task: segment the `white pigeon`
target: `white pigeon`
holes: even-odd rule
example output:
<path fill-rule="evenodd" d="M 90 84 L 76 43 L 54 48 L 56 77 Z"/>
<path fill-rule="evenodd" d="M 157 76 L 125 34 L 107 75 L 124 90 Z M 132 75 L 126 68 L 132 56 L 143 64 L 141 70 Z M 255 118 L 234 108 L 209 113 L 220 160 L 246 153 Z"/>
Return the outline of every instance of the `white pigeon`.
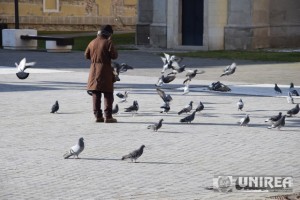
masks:
<path fill-rule="evenodd" d="M 78 156 L 84 149 L 84 139 L 81 137 L 76 145 L 72 146 L 69 151 L 68 151 L 62 156 L 66 159 L 67 159 L 72 156 L 75 156 L 73 157 L 77 156 L 77 158 L 79 158 Z"/>
<path fill-rule="evenodd" d="M 187 81 L 185 84 L 184 88 L 183 89 L 183 95 L 190 93 L 189 92 L 189 82 L 191 81 Z"/>
<path fill-rule="evenodd" d="M 292 96 L 291 92 L 288 92 L 287 101 L 288 103 L 293 104 L 294 104 L 294 100 Z"/>
<path fill-rule="evenodd" d="M 237 103 L 238 110 L 242 111 L 242 110 L 244 106 L 244 104 L 241 98 Z"/>
<path fill-rule="evenodd" d="M 19 79 L 26 79 L 29 75 L 29 73 L 25 72 L 26 69 L 35 65 L 35 62 L 31 62 L 27 63 L 26 60 L 26 58 L 23 58 L 18 65 L 18 63 L 15 63 L 17 71 L 17 73 L 16 74 Z"/>

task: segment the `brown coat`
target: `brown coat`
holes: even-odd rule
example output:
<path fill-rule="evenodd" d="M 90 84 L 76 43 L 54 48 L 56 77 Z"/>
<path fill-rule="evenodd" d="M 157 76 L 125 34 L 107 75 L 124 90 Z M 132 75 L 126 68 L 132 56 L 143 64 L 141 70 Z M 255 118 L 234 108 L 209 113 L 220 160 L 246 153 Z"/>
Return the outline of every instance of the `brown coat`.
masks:
<path fill-rule="evenodd" d="M 110 39 L 106 39 L 98 35 L 95 39 L 90 42 L 85 51 L 85 58 L 91 60 L 90 70 L 89 75 L 87 86 L 87 90 L 96 90 L 102 92 L 113 92 L 113 80 L 114 78 L 113 73 L 113 69 L 111 66 L 111 59 L 115 59 L 118 57 L 118 53 Z"/>

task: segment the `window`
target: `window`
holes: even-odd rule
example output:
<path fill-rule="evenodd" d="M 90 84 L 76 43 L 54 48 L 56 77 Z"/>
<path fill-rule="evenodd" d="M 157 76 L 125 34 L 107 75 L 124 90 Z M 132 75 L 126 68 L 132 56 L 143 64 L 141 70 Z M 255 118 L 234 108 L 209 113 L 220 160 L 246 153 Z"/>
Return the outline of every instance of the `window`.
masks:
<path fill-rule="evenodd" d="M 59 0 L 43 0 L 43 12 L 59 12 Z"/>

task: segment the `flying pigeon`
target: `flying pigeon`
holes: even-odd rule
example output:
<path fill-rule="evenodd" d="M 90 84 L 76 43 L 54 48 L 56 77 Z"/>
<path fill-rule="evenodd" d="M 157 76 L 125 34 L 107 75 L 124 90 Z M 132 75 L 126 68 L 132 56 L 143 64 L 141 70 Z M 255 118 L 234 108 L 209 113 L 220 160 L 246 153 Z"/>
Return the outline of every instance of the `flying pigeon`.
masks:
<path fill-rule="evenodd" d="M 295 88 L 294 89 L 294 85 L 291 81 L 290 86 L 289 92 L 290 91 L 292 96 L 299 96 L 299 94 Z"/>
<path fill-rule="evenodd" d="M 57 112 L 59 109 L 59 104 L 57 100 L 54 105 L 53 105 L 51 109 L 51 113 L 57 113 Z"/>
<path fill-rule="evenodd" d="M 122 63 L 120 64 L 116 62 L 112 62 L 111 64 L 112 66 L 116 71 L 118 75 L 121 73 L 127 72 L 127 70 L 132 70 L 133 68 L 133 67 L 126 64 L 127 63 Z"/>
<path fill-rule="evenodd" d="M 158 128 L 159 130 L 162 126 L 162 121 L 165 121 L 162 119 L 160 119 L 159 122 L 148 126 L 147 129 L 151 129 L 156 132 L 158 131 Z"/>
<path fill-rule="evenodd" d="M 288 118 L 289 117 L 293 117 L 291 116 L 295 115 L 299 113 L 299 105 L 298 103 L 295 107 L 287 111 Z"/>
<path fill-rule="evenodd" d="M 166 113 L 167 114 L 169 112 L 170 108 L 169 102 L 166 102 L 159 108 L 163 109 L 159 112 L 162 113 Z"/>
<path fill-rule="evenodd" d="M 189 92 L 189 82 L 191 81 L 187 81 L 185 84 L 184 88 L 183 89 L 183 95 L 190 93 Z"/>
<path fill-rule="evenodd" d="M 199 112 L 203 110 L 204 108 L 204 106 L 202 102 L 200 100 L 199 104 L 196 109 L 196 112 Z"/>
<path fill-rule="evenodd" d="M 17 73 L 16 74 L 19 79 L 26 79 L 29 75 L 29 73 L 25 72 L 26 69 L 35 65 L 35 62 L 26 63 L 26 58 L 23 58 L 20 62 L 19 64 L 15 63 L 17 69 Z"/>
<path fill-rule="evenodd" d="M 209 85 L 208 88 L 211 90 L 225 92 L 231 91 L 231 90 L 230 88 L 219 81 L 211 83 L 210 87 Z"/>
<path fill-rule="evenodd" d="M 279 131 L 281 127 L 285 126 L 285 119 L 286 115 L 282 115 L 284 116 L 280 116 L 282 117 L 274 123 L 269 127 L 267 128 L 269 129 L 274 128 L 278 128 Z"/>
<path fill-rule="evenodd" d="M 83 151 L 85 146 L 84 145 L 84 139 L 81 137 L 78 142 L 79 143 L 71 147 L 69 151 L 68 151 L 62 156 L 66 159 L 67 159 L 72 156 L 74 156 L 74 159 L 76 155 L 78 159 L 79 158 L 78 155 Z"/>
<path fill-rule="evenodd" d="M 160 88 L 156 88 L 158 94 L 162 99 L 164 102 L 171 102 L 173 100 L 171 96 L 172 95 L 167 94 L 162 90 Z"/>
<path fill-rule="evenodd" d="M 114 108 L 112 110 L 112 114 L 118 114 L 119 110 L 119 107 L 117 103 Z"/>
<path fill-rule="evenodd" d="M 87 94 L 91 96 L 93 95 L 93 91 L 91 90 L 87 90 Z"/>
<path fill-rule="evenodd" d="M 164 65 L 163 64 L 163 68 L 161 72 L 162 73 L 164 73 L 166 69 L 170 69 L 172 68 L 173 70 L 175 64 L 175 69 L 179 64 L 177 63 L 180 63 L 182 59 L 183 58 L 178 57 L 174 55 L 170 56 L 169 54 L 164 53 L 164 57 L 161 57 L 162 60 Z"/>
<path fill-rule="evenodd" d="M 278 115 L 273 116 L 265 120 L 265 122 L 269 122 L 273 124 L 274 123 L 278 121 L 282 116 L 282 112 L 279 112 Z"/>
<path fill-rule="evenodd" d="M 125 112 L 132 112 L 134 114 L 135 112 L 136 114 L 139 108 L 138 102 L 135 100 L 134 102 L 133 100 L 133 105 L 129 106 L 131 107 L 125 108 Z"/>
<path fill-rule="evenodd" d="M 133 161 L 136 162 L 136 161 L 143 153 L 143 151 L 145 147 L 145 145 L 143 145 L 138 149 L 133 151 L 127 155 L 124 155 L 122 158 L 122 160 L 130 159 L 132 163 Z"/>
<path fill-rule="evenodd" d="M 294 104 L 294 100 L 292 96 L 291 92 L 288 92 L 287 101 L 289 103 Z"/>
<path fill-rule="evenodd" d="M 276 93 L 278 93 L 282 94 L 282 92 L 280 88 L 278 86 L 276 82 L 274 88 L 274 89 Z"/>
<path fill-rule="evenodd" d="M 185 71 L 186 65 L 184 65 L 180 66 L 178 63 L 174 63 L 172 66 L 172 70 L 173 69 L 171 73 L 170 73 L 167 75 L 172 74 L 183 73 L 181 72 Z"/>
<path fill-rule="evenodd" d="M 170 74 L 166 76 L 163 75 L 159 78 L 157 84 L 156 82 L 155 86 L 160 87 L 165 83 L 169 83 L 175 79 L 176 77 L 176 75 L 174 74 Z"/>
<path fill-rule="evenodd" d="M 228 66 L 224 69 L 224 73 L 223 74 L 222 73 L 220 77 L 227 75 L 228 76 L 234 73 L 236 69 L 237 65 L 236 67 L 236 63 L 232 63 L 232 64 Z"/>
<path fill-rule="evenodd" d="M 187 83 L 185 82 L 190 81 L 198 74 L 203 74 L 204 72 L 202 69 L 199 73 L 197 69 L 194 70 L 188 70 L 186 76 L 187 77 L 186 80 L 185 79 L 183 83 Z"/>
<path fill-rule="evenodd" d="M 126 91 L 125 91 L 123 95 L 121 92 L 119 92 L 115 95 L 121 99 L 120 103 L 125 102 L 127 102 L 128 94 L 130 92 Z"/>
<path fill-rule="evenodd" d="M 180 120 L 181 123 L 187 122 L 185 123 L 190 123 L 194 120 L 195 116 L 195 114 L 197 111 L 196 110 L 192 112 L 192 114 L 187 116 Z"/>
<path fill-rule="evenodd" d="M 250 121 L 250 119 L 249 114 L 245 114 L 247 115 L 241 119 L 240 122 L 240 126 L 248 126 L 248 124 Z"/>
<path fill-rule="evenodd" d="M 187 113 L 191 111 L 192 109 L 192 107 L 193 101 L 189 101 L 191 102 L 183 108 L 183 109 L 178 112 L 178 116 L 179 115 L 183 113 Z"/>
<path fill-rule="evenodd" d="M 242 110 L 244 106 L 244 104 L 241 98 L 237 103 L 238 110 L 242 111 Z"/>

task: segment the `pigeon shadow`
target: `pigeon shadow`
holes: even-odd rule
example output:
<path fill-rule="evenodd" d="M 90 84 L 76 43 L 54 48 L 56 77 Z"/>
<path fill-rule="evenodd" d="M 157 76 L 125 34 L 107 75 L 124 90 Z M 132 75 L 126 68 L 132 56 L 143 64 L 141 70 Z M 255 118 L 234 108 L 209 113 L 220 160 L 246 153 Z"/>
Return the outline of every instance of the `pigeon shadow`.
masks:
<path fill-rule="evenodd" d="M 184 163 L 179 163 L 165 162 L 134 162 L 138 164 L 138 163 L 141 164 L 150 164 L 165 165 L 171 165 L 169 164 L 173 165 L 178 164 L 182 164 Z"/>
<path fill-rule="evenodd" d="M 103 158 L 81 158 L 79 159 L 84 160 L 99 161 L 122 161 L 121 158 L 119 159 Z"/>

